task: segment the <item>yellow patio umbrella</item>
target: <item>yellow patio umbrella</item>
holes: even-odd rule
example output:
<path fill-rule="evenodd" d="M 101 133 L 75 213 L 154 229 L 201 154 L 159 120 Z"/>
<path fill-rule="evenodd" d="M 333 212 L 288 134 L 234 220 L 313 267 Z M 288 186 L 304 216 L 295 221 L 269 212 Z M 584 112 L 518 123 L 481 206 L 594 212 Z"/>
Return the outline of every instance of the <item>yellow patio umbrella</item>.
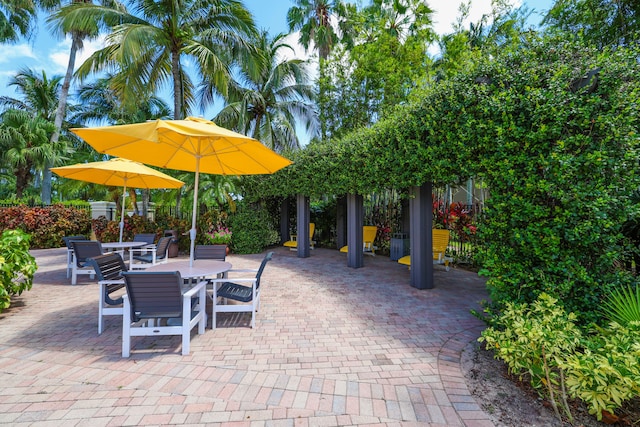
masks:
<path fill-rule="evenodd" d="M 53 172 L 62 177 L 110 186 L 123 186 L 123 192 L 122 209 L 119 226 L 120 226 L 119 241 L 122 242 L 124 223 L 124 211 L 127 186 L 135 188 L 181 188 L 185 183 L 168 175 L 137 162 L 121 158 L 113 158 L 107 161 L 82 163 L 61 167 L 51 168 Z"/>
<path fill-rule="evenodd" d="M 165 168 L 195 172 L 195 184 L 192 219 L 190 259 L 192 265 L 196 233 L 196 223 L 197 201 L 200 172 L 212 174 L 231 175 L 270 174 L 291 164 L 292 162 L 269 149 L 257 140 L 218 126 L 212 122 L 204 119 L 189 117 L 184 120 L 158 120 L 135 124 L 87 128 L 76 128 L 71 130 L 100 152 L 143 162 L 148 164 Z"/>

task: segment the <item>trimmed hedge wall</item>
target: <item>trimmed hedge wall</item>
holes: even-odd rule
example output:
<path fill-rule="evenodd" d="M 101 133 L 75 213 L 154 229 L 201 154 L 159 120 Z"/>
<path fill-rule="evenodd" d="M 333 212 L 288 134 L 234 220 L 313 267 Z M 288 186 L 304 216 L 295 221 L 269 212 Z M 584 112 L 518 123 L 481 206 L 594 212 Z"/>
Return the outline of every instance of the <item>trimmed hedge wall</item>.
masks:
<path fill-rule="evenodd" d="M 290 155 L 295 164 L 269 177 L 244 179 L 246 197 L 272 195 L 278 196 L 367 193 L 390 187 L 403 189 L 429 181 L 439 184 L 460 182 L 471 176 L 481 177 L 491 190 L 479 236 L 483 243 L 480 259 L 493 302 L 500 308 L 506 301 L 532 302 L 544 291 L 564 300 L 567 310 L 578 312 L 581 324 L 598 319 L 596 307 L 610 287 L 634 280 L 621 266 L 634 249 L 622 233 L 622 224 L 636 217 L 637 206 L 630 196 L 640 187 L 638 160 L 639 79 L 638 48 L 598 51 L 561 40 L 531 38 L 517 50 L 507 50 L 497 58 L 479 58 L 455 78 L 432 85 L 416 104 L 399 107 L 394 115 L 342 139 L 309 144 L 304 150 Z"/>

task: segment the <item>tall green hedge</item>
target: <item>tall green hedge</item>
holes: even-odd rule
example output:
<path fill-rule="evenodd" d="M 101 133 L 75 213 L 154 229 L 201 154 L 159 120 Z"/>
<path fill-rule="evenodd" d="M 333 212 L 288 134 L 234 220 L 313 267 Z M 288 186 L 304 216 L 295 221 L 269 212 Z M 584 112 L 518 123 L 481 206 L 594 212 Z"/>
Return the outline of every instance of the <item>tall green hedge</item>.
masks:
<path fill-rule="evenodd" d="M 472 176 L 481 177 L 491 190 L 484 222 L 479 230 L 483 244 L 480 259 L 493 302 L 499 307 L 507 301 L 532 302 L 543 291 L 562 299 L 567 309 L 579 313 L 581 323 L 597 320 L 596 310 L 607 288 L 633 280 L 621 266 L 629 256 L 630 247 L 620 228 L 638 209 L 631 196 L 640 186 L 638 173 L 639 51 L 635 48 L 600 51 L 561 40 L 532 37 L 516 49 L 506 49 L 499 57 L 475 59 L 455 78 L 430 85 L 415 104 L 399 107 L 395 113 L 368 129 L 359 130 L 339 140 L 316 142 L 291 156 L 295 164 L 271 176 L 244 180 L 246 197 L 272 195 L 283 196 L 357 193 L 362 194 L 388 187 L 403 189 L 426 182 L 455 183 Z"/>

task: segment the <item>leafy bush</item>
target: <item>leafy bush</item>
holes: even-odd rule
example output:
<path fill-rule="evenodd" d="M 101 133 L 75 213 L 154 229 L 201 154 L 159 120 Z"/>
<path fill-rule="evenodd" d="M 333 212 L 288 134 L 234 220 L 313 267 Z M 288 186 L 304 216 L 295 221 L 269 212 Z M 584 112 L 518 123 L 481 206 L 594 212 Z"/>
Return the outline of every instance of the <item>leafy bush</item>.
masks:
<path fill-rule="evenodd" d="M 579 398 L 588 405 L 590 413 L 601 419 L 604 411 L 612 414 L 625 401 L 640 395 L 640 322 L 632 321 L 626 327 L 613 322 L 606 328 L 597 328 L 590 335 L 583 335 L 576 325 L 577 317 L 572 313 L 567 314 L 557 300 L 543 292 L 533 304 L 508 303 L 502 314 L 493 318 L 495 325 L 486 329 L 479 340 L 486 342 L 486 348 L 494 351 L 494 356 L 505 361 L 512 373 L 528 378 L 541 395 L 548 398 L 558 418 L 561 418 L 559 407 L 565 416 L 572 420 L 568 397 Z"/>
<path fill-rule="evenodd" d="M 127 216 L 124 217 L 123 237 L 123 241 L 132 241 L 135 234 L 146 233 L 156 233 L 156 239 L 162 236 L 162 230 L 159 230 L 157 224 L 142 216 L 138 215 Z M 92 227 L 97 239 L 106 242 L 118 241 L 120 232 L 119 221 L 109 221 L 104 215 L 92 220 Z"/>
<path fill-rule="evenodd" d="M 29 246 L 30 236 L 20 230 L 5 230 L 0 237 L 0 312 L 9 307 L 12 295 L 19 295 L 25 290 L 31 289 L 33 281 L 33 277 L 37 269 L 35 259 L 29 252 Z"/>
<path fill-rule="evenodd" d="M 506 308 L 498 320 L 496 327 L 490 327 L 485 330 L 479 340 L 486 342 L 486 347 L 495 351 L 496 356 L 505 361 L 512 373 L 520 375 L 521 380 L 524 373 L 529 376 L 532 386 L 549 399 L 558 418 L 561 418 L 559 404 L 567 418 L 572 419 L 564 390 L 562 361 L 566 354 L 572 354 L 580 344 L 581 332 L 575 325 L 576 316 L 572 313 L 567 314 L 556 299 L 542 293 L 532 306 L 522 303 L 507 303 Z"/>
<path fill-rule="evenodd" d="M 260 253 L 267 247 L 276 243 L 279 241 L 279 234 L 274 228 L 269 214 L 265 208 L 259 207 L 243 205 L 235 214 L 229 216 L 229 221 L 230 227 L 233 233 L 233 238 L 231 248 L 235 253 L 244 254 Z"/>
<path fill-rule="evenodd" d="M 19 206 L 0 208 L 0 230 L 19 229 L 30 235 L 31 249 L 62 247 L 62 237 L 69 235 L 89 235 L 91 230 L 90 212 L 85 209 L 79 209 L 72 207 L 67 207 L 61 204 L 57 204 L 46 207 L 37 207 Z"/>
<path fill-rule="evenodd" d="M 598 334 L 591 337 L 584 351 L 566 355 L 564 366 L 567 372 L 566 383 L 569 393 L 573 396 L 579 398 L 588 404 L 590 414 L 594 414 L 600 421 L 605 411 L 612 414 L 626 401 L 640 395 L 640 322 L 633 321 L 626 326 L 612 322 L 607 329 L 598 328 Z"/>

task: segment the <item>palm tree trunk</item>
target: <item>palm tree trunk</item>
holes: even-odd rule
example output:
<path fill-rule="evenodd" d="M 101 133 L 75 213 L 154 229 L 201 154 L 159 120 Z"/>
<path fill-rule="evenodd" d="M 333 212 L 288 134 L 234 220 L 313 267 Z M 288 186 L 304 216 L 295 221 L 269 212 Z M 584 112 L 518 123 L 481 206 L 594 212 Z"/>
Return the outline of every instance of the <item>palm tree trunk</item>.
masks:
<path fill-rule="evenodd" d="M 172 72 L 174 84 L 174 119 L 178 120 L 183 119 L 182 114 L 182 98 L 183 100 L 182 82 L 180 72 L 180 61 L 179 63 L 180 54 L 177 52 L 172 52 Z"/>
<path fill-rule="evenodd" d="M 58 142 L 63 121 L 65 116 L 67 100 L 74 69 L 77 52 L 82 45 L 82 39 L 81 35 L 77 33 L 72 33 L 72 43 L 70 51 L 68 64 L 59 99 L 59 102 L 54 122 L 55 130 L 50 139 L 51 144 L 54 145 Z M 50 169 L 53 166 L 50 161 L 47 161 L 43 175 L 43 180 L 41 192 L 41 197 L 43 204 L 51 204 L 51 183 L 52 173 Z"/>

